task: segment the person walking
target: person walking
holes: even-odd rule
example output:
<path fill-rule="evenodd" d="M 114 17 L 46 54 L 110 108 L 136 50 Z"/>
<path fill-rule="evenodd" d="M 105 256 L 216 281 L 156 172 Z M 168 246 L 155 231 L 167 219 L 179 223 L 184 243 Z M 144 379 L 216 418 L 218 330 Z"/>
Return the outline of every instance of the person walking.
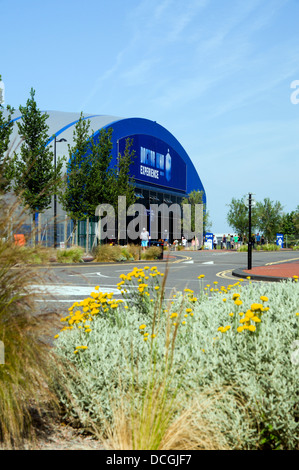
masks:
<path fill-rule="evenodd" d="M 229 233 L 226 240 L 227 240 L 227 249 L 230 250 L 231 248 L 231 237 Z"/>
<path fill-rule="evenodd" d="M 149 240 L 149 233 L 144 227 L 140 235 L 141 243 L 141 245 L 144 252 L 148 246 Z"/>
<path fill-rule="evenodd" d="M 215 251 L 217 247 L 217 240 L 216 235 L 214 235 L 213 240 L 213 244 Z"/>

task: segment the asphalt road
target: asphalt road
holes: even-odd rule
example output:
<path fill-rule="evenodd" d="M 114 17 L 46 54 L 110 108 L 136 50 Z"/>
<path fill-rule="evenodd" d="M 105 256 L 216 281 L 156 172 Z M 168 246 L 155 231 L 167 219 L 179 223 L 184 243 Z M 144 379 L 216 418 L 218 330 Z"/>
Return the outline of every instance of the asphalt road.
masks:
<path fill-rule="evenodd" d="M 145 262 L 104 264 L 86 263 L 75 265 L 54 265 L 50 267 L 38 267 L 41 281 L 39 285 L 32 285 L 32 291 L 38 294 L 37 298 L 41 306 L 41 312 L 52 310 L 65 311 L 73 302 L 82 300 L 90 295 L 95 286 L 100 286 L 100 291 L 113 292 L 117 298 L 120 294 L 116 284 L 120 281 L 119 274 L 126 274 L 132 270 L 134 266 L 140 267 L 149 266 L 157 266 L 160 272 L 167 273 L 166 288 L 166 295 L 170 295 L 173 290 L 182 290 L 187 287 L 196 292 L 199 286 L 198 275 L 205 274 L 204 283 L 212 285 L 214 281 L 218 281 L 218 287 L 233 284 L 239 279 L 232 275 L 232 270 L 239 268 L 247 269 L 247 253 L 217 251 L 198 251 L 170 252 L 168 261 Z M 281 252 L 253 252 L 252 267 L 299 258 L 298 252 L 285 251 Z"/>

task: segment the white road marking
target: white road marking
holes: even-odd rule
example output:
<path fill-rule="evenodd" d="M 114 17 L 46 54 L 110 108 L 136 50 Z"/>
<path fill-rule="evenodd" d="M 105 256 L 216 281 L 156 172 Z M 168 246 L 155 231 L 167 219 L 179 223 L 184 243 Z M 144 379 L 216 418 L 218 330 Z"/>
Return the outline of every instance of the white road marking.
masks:
<path fill-rule="evenodd" d="M 31 292 L 37 294 L 48 294 L 60 296 L 88 296 L 95 290 L 93 287 L 89 286 L 64 285 L 55 285 L 51 284 L 49 285 L 31 285 L 30 288 Z M 100 287 L 99 291 L 105 293 L 109 293 L 118 294 L 119 292 L 118 288 L 105 286 L 106 287 Z"/>
<path fill-rule="evenodd" d="M 94 277 L 94 276 L 107 278 L 111 277 L 109 276 L 104 275 L 99 272 L 94 272 L 96 273 L 84 273 L 84 276 L 89 277 Z M 80 272 L 79 274 L 75 274 L 71 275 L 72 274 L 68 275 L 72 277 L 78 276 L 82 277 L 82 275 Z"/>

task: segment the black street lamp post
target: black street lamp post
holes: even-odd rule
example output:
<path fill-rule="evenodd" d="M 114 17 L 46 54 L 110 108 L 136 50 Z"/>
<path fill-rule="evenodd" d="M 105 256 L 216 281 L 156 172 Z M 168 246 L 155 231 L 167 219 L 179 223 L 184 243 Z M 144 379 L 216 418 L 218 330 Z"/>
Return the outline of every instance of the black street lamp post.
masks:
<path fill-rule="evenodd" d="M 251 221 L 251 217 L 252 199 L 252 195 L 253 194 L 249 193 L 248 203 L 249 213 L 249 230 L 248 249 L 248 270 L 251 270 L 252 268 L 252 246 Z"/>
<path fill-rule="evenodd" d="M 58 247 L 57 246 L 57 198 L 56 189 L 55 187 L 54 198 L 54 248 Z M 54 161 L 55 177 L 56 179 L 56 143 L 59 142 L 66 142 L 67 140 L 63 138 L 57 140 L 57 138 L 55 134 L 54 141 Z"/>

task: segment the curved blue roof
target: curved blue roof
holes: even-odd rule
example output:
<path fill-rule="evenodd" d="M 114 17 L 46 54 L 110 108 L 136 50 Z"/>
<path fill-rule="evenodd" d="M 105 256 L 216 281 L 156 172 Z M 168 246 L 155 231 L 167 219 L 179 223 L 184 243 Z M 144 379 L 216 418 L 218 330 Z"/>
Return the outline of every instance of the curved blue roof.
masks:
<path fill-rule="evenodd" d="M 185 150 L 177 139 L 165 128 L 156 122 L 142 118 L 124 118 L 106 115 L 91 115 L 85 114 L 84 118 L 90 120 L 91 137 L 97 139 L 101 129 L 106 129 L 111 127 L 113 129 L 112 136 L 113 149 L 112 152 L 112 165 L 116 165 L 118 152 L 118 142 L 122 139 L 132 136 L 148 136 L 155 140 L 163 142 L 167 146 L 171 147 L 185 164 L 186 170 L 186 183 L 183 193 L 188 194 L 194 190 L 203 191 L 203 202 L 206 202 L 206 194 L 202 183 L 193 163 Z M 80 118 L 80 113 L 74 113 L 54 111 L 46 111 L 49 116 L 47 123 L 49 127 L 49 135 L 52 136 L 48 141 L 48 145 L 53 145 L 54 136 L 64 137 L 69 145 L 73 146 L 73 134 L 75 125 Z M 18 147 L 18 129 L 15 124 L 11 140 Z M 63 155 L 67 154 L 65 146 L 59 144 L 56 148 L 57 155 Z M 15 113 L 13 121 L 21 120 L 21 114 Z M 150 185 L 150 181 L 145 184 Z"/>

